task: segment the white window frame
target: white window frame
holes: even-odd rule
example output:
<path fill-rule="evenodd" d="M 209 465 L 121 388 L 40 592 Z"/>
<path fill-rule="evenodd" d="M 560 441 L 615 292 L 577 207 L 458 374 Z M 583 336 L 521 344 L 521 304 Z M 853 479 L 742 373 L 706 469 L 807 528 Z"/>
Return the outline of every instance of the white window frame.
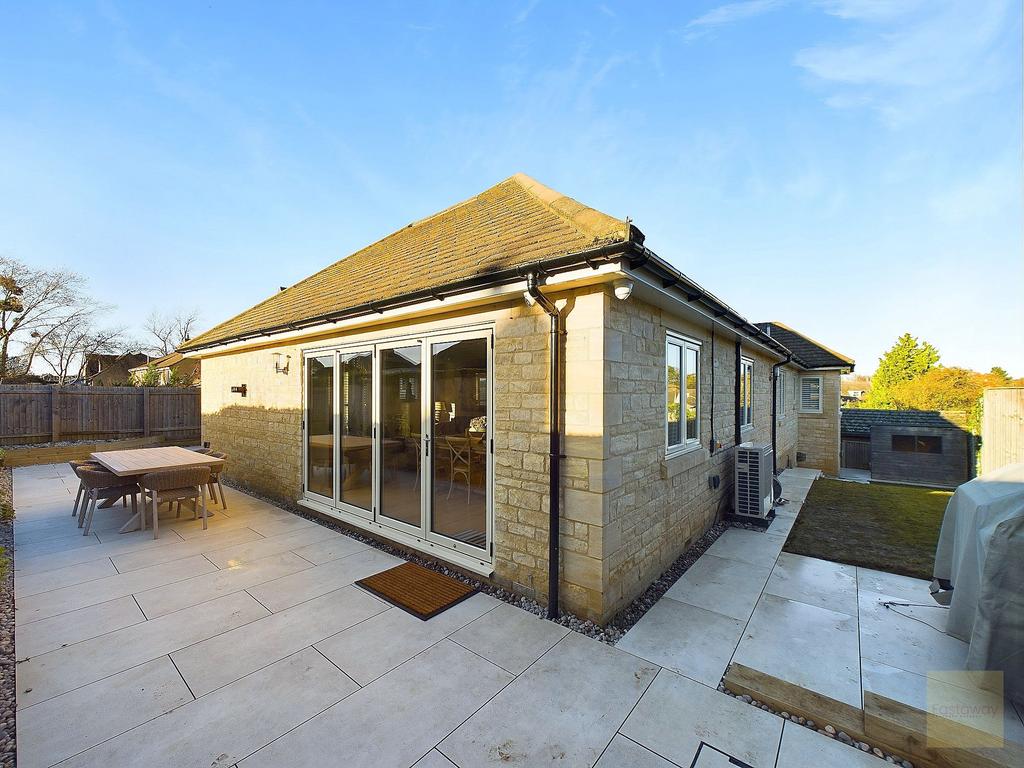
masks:
<path fill-rule="evenodd" d="M 702 408 L 701 385 L 701 343 L 694 339 L 670 331 L 666 332 L 664 372 L 665 377 L 666 409 L 664 418 L 665 432 L 666 456 L 673 456 L 701 447 L 701 424 Z M 669 443 L 668 428 L 668 410 L 667 406 L 669 350 L 671 344 L 677 345 L 681 351 L 678 363 L 680 374 L 680 443 Z M 687 371 L 686 366 L 686 354 L 689 349 L 696 353 L 697 367 L 696 375 L 697 383 L 697 393 L 696 433 L 694 437 L 687 438 L 685 408 Z"/>
<path fill-rule="evenodd" d="M 800 376 L 799 380 L 798 403 L 799 413 L 819 414 L 823 412 L 823 377 L 819 375 L 814 376 Z M 818 384 L 818 389 L 817 408 L 806 408 L 804 402 L 804 381 L 816 380 Z"/>
<path fill-rule="evenodd" d="M 749 383 L 746 389 L 746 394 L 749 399 L 749 406 L 746 410 L 747 419 L 744 420 L 743 413 L 743 409 L 746 404 L 741 402 L 740 405 L 741 410 L 740 425 L 742 430 L 753 429 L 753 408 L 754 400 L 753 393 L 754 371 L 754 359 L 746 357 L 740 357 L 740 379 L 742 383 L 745 380 L 747 371 L 749 370 Z"/>

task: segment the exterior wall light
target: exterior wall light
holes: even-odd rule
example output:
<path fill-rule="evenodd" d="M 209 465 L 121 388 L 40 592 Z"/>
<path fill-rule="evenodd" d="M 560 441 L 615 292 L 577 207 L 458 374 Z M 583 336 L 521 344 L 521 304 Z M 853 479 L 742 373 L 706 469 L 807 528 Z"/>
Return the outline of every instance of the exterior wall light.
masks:
<path fill-rule="evenodd" d="M 275 373 L 288 374 L 290 365 L 290 355 L 283 355 L 277 352 L 272 354 L 275 360 Z M 281 362 L 282 355 L 283 356 L 285 361 L 282 366 Z"/>
<path fill-rule="evenodd" d="M 634 285 L 633 281 L 628 279 L 618 279 L 613 284 L 614 294 L 618 300 L 625 301 L 630 297 L 632 293 Z"/>

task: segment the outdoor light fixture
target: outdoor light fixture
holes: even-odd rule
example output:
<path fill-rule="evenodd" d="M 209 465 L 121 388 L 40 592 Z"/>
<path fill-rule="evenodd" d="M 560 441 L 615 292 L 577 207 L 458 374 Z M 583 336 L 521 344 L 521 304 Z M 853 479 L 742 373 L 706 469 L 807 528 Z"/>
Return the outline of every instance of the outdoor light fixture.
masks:
<path fill-rule="evenodd" d="M 613 282 L 614 293 L 617 299 L 624 301 L 629 298 L 633 290 L 634 285 L 632 280 L 626 279 L 620 279 Z"/>
<path fill-rule="evenodd" d="M 282 353 L 273 353 L 275 361 L 275 372 L 277 373 L 288 374 L 290 363 L 290 355 L 284 355 L 285 361 L 283 367 L 281 364 Z"/>

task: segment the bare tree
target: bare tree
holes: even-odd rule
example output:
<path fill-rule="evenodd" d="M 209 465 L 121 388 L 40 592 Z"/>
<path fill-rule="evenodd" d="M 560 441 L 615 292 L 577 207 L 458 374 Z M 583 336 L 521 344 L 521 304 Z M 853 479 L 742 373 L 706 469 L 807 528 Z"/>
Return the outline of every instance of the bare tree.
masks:
<path fill-rule="evenodd" d="M 81 372 L 86 356 L 92 354 L 112 354 L 120 350 L 122 346 L 123 328 L 96 328 L 95 321 L 97 315 L 111 308 L 103 306 L 90 308 L 82 311 L 47 334 L 37 346 L 36 356 L 45 362 L 53 372 L 57 384 L 63 386 L 75 380 Z"/>
<path fill-rule="evenodd" d="M 0 257 L 0 383 L 27 373 L 39 348 L 51 334 L 59 330 L 87 308 L 86 279 L 69 269 L 44 270 L 31 267 L 15 259 Z M 26 348 L 16 359 L 12 353 L 11 342 L 23 339 Z"/>
<path fill-rule="evenodd" d="M 199 321 L 199 313 L 196 308 L 189 311 L 179 310 L 172 314 L 165 314 L 154 310 L 146 319 L 144 329 L 151 337 L 151 348 L 159 355 L 166 355 L 172 352 L 185 341 L 189 339 L 195 326 Z"/>

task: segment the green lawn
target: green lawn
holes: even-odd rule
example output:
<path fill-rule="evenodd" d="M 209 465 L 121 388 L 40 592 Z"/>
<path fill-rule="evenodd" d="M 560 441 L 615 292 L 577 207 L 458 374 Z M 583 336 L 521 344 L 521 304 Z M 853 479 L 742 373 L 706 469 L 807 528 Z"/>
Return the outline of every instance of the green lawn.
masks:
<path fill-rule="evenodd" d="M 814 482 L 784 548 L 788 552 L 925 579 L 932 578 L 935 551 L 944 511 L 952 492 L 916 487 L 875 483 L 863 484 L 823 479 Z"/>

